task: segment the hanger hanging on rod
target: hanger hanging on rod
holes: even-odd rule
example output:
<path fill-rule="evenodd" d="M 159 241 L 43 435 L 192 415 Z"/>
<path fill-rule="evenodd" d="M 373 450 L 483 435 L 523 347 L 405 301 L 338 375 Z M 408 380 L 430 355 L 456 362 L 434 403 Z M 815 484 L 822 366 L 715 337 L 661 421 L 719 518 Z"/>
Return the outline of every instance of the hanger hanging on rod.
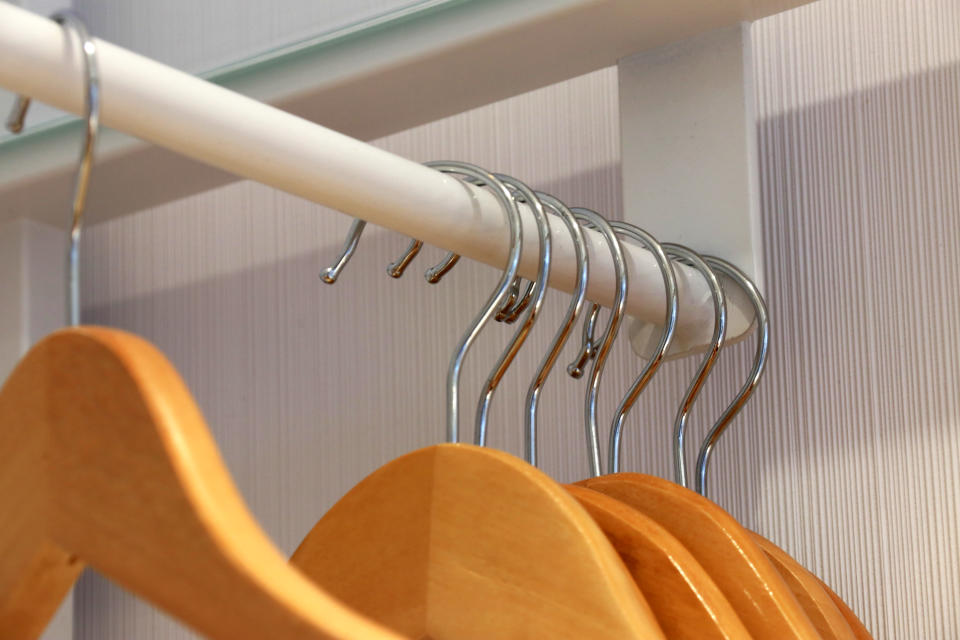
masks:
<path fill-rule="evenodd" d="M 162 355 L 146 342 L 122 331 L 76 326 L 53 334 L 29 351 L 0 391 L 0 452 L 6 470 L 0 478 L 0 550 L 0 629 L 4 638 L 37 638 L 86 564 L 90 565 L 212 638 L 395 638 L 394 634 L 343 606 L 291 569 L 252 519 L 231 481 L 200 414 L 179 377 Z M 70 324 L 79 322 L 78 262 L 85 196 L 91 170 L 98 109 L 96 50 L 79 18 L 60 12 L 53 17 L 81 44 L 86 66 L 87 129 L 76 178 L 70 246 Z M 30 100 L 20 98 L 10 121 L 14 130 L 22 123 Z"/>
<path fill-rule="evenodd" d="M 751 301 L 757 321 L 758 340 L 753 366 L 746 382 L 704 439 L 698 457 L 696 474 L 698 494 L 706 495 L 710 454 L 735 417 L 752 395 L 764 371 L 769 347 L 769 327 L 767 310 L 763 298 L 752 281 L 740 270 L 729 262 L 708 255 L 705 259 L 711 267 L 731 280 L 746 292 Z M 751 532 L 751 536 L 783 578 L 818 631 L 825 639 L 854 640 L 854 633 L 837 606 L 824 589 L 820 581 L 783 550 L 762 536 Z M 675 459 L 683 461 L 682 440 L 675 439 Z"/>
<path fill-rule="evenodd" d="M 813 640 L 820 636 L 780 576 L 743 528 L 727 513 L 701 496 L 663 479 L 636 473 L 618 473 L 588 479 L 576 484 L 611 496 L 643 513 L 665 528 L 685 546 L 715 581 L 753 637 L 760 638 L 801 638 Z M 611 429 L 611 441 L 620 414 Z M 632 403 L 621 402 L 621 410 Z"/>
<path fill-rule="evenodd" d="M 398 636 L 320 590 L 290 566 L 253 520 L 234 486 L 198 409 L 174 369 L 156 349 L 139 338 L 117 330 L 83 327 L 57 331 L 28 352 L 0 392 L 0 451 L 5 467 L 0 483 L 0 551 L 0 628 L 6 638 L 35 638 L 42 631 L 86 563 L 210 638 L 225 639 L 300 638 L 386 639 Z"/>
<path fill-rule="evenodd" d="M 594 491 L 573 485 L 566 485 L 565 489 L 584 507 L 614 547 L 645 597 L 666 635 L 671 638 L 701 640 L 706 638 L 749 639 L 749 634 L 729 603 L 709 576 L 682 544 L 651 519 L 614 499 Z M 529 462 L 537 459 L 536 400 L 548 373 L 575 323 L 577 312 L 582 309 L 589 259 L 581 234 L 574 232 L 573 237 L 578 249 L 578 268 L 581 278 L 566 315 L 528 391 L 525 430 L 525 449 Z M 543 194 L 537 194 L 545 205 L 555 212 L 569 214 L 568 223 L 576 225 L 575 217 L 559 200 Z"/>
<path fill-rule="evenodd" d="M 510 219 L 511 251 L 499 284 L 459 343 L 449 366 L 447 382 L 448 442 L 410 453 L 378 469 L 339 500 L 310 531 L 292 557 L 291 564 L 345 602 L 407 637 L 664 638 L 655 617 L 614 550 L 594 522 L 561 487 L 537 470 L 509 454 L 470 445 L 456 444 L 459 373 L 465 354 L 483 326 L 503 305 L 515 276 L 523 241 L 516 195 L 498 177 L 465 163 L 430 163 L 439 170 L 472 178 L 493 192 Z"/>

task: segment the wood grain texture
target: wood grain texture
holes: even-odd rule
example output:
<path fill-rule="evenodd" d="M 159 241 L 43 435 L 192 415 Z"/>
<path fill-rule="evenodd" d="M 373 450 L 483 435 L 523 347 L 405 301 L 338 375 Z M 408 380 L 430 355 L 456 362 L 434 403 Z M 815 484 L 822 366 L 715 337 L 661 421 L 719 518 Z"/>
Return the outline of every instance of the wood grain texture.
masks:
<path fill-rule="evenodd" d="M 826 640 L 854 640 L 854 634 L 832 598 L 824 590 L 819 579 L 804 568 L 785 552 L 768 540 L 756 534 L 750 536 L 768 558 L 774 567 L 780 574 L 821 636 Z"/>
<path fill-rule="evenodd" d="M 834 588 L 877 638 L 960 638 L 960 466 L 960 301 L 960 42 L 956 36 L 960 4 L 952 0 L 820 0 L 809 6 L 753 24 L 767 299 L 773 321 L 770 365 L 756 394 L 718 447 L 712 467 L 712 498 L 745 525 L 772 540 Z M 496 281 L 494 270 L 463 262 L 436 287 L 424 285 L 419 274 L 441 252 L 426 248 L 403 280 L 393 281 L 382 270 L 406 246 L 406 238 L 369 228 L 354 259 L 334 288 L 318 283 L 317 273 L 339 250 L 350 220 L 253 184 L 237 184 L 89 229 L 83 255 L 85 318 L 147 335 L 175 363 L 203 409 L 229 468 L 253 513 L 282 550 L 290 553 L 321 514 L 371 471 L 405 452 L 443 440 L 443 376 L 453 345 Z M 616 73 L 606 70 L 380 140 L 377 144 L 417 160 L 456 158 L 512 174 L 566 201 L 620 216 Z M 627 422 L 624 469 L 671 478 L 670 428 L 679 401 L 698 364 L 692 359 L 663 365 Z M 194 634 L 110 583 L 88 574 L 78 588 L 77 640 L 192 639 Z M 545 387 L 541 409 L 543 469 L 562 483 L 584 478 L 582 386 L 566 379 L 560 366 Z M 548 294 L 543 314 L 492 403 L 490 444 L 520 454 L 522 396 L 569 301 Z M 690 442 L 700 437 L 735 393 L 750 367 L 751 344 L 725 349 L 690 419 Z M 604 375 L 599 416 L 607 421 L 640 366 L 621 336 Z M 478 391 L 511 331 L 493 326 L 483 334 L 464 367 L 464 397 Z"/>
<path fill-rule="evenodd" d="M 0 484 L 0 556 L 0 634 L 5 638 L 24 640 L 37 636 L 86 562 L 212 638 L 365 638 L 389 640 L 398 637 L 313 586 L 278 553 L 251 518 L 233 486 L 198 410 L 176 372 L 156 349 L 138 337 L 114 330 L 84 327 L 56 332 L 31 349 L 0 391 L 0 450 L 6 469 Z"/>
<path fill-rule="evenodd" d="M 392 461 L 363 480 L 322 517 L 293 554 L 291 563 L 342 601 L 406 637 L 439 640 L 499 638 L 666 638 L 637 586 L 601 530 L 575 500 L 546 475 L 513 456 L 491 449 L 459 444 L 444 444 L 421 449 Z"/>
<path fill-rule="evenodd" d="M 667 637 L 673 640 L 718 638 L 748 640 L 752 638 L 729 602 L 706 571 L 679 541 L 653 520 L 632 507 L 596 491 L 575 485 L 565 485 L 566 490 L 575 497 L 603 531 L 618 553 L 649 604 Z"/>

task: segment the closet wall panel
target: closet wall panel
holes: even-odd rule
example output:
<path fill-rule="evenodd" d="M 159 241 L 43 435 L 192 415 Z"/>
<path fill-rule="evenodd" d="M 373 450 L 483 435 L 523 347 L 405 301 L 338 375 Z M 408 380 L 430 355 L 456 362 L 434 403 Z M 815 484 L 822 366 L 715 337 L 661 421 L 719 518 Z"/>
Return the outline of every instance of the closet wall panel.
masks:
<path fill-rule="evenodd" d="M 947 638 L 960 636 L 960 520 L 958 506 L 960 435 L 960 186 L 960 9 L 954 0 L 824 0 L 754 25 L 767 294 L 773 322 L 771 363 L 766 378 L 714 457 L 713 497 L 747 525 L 773 539 L 835 586 L 880 638 Z M 464 261 L 438 286 L 427 285 L 419 274 L 442 253 L 426 249 L 403 280 L 388 279 L 383 269 L 407 244 L 396 234 L 369 227 L 355 258 L 332 288 L 316 275 L 338 251 L 350 219 L 253 183 L 240 183 L 90 228 L 84 254 L 84 321 L 127 328 L 155 341 L 182 373 L 206 415 L 239 487 L 270 536 L 289 554 L 321 513 L 364 475 L 399 454 L 443 439 L 444 373 L 452 346 L 499 276 L 494 269 Z M 380 140 L 376 144 L 414 159 L 462 159 L 518 176 L 536 187 L 618 218 L 620 214 L 616 71 L 609 69 Z M 189 631 L 89 571 L 78 586 L 75 638 L 193 638 Z M 697 365 L 694 359 L 666 365 L 637 407 L 627 430 L 625 468 L 670 477 L 669 431 L 677 403 Z M 563 482 L 587 472 L 579 406 L 583 385 L 566 378 L 559 367 L 545 389 L 541 427 L 543 468 Z M 521 410 L 525 388 L 568 302 L 554 291 L 532 338 L 497 393 L 491 418 L 492 445 L 521 453 Z M 701 434 L 735 391 L 749 367 L 752 344 L 727 349 L 691 421 Z M 464 377 L 464 417 L 472 416 L 476 394 L 511 331 L 491 326 L 467 360 Z M 621 339 L 606 375 L 600 414 L 606 417 L 641 366 Z"/>

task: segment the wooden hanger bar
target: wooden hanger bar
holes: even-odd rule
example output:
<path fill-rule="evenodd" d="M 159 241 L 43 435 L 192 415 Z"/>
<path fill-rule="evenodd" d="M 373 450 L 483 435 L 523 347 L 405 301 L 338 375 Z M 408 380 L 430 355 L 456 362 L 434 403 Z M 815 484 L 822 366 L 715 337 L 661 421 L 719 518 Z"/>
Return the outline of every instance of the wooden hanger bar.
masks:
<path fill-rule="evenodd" d="M 764 552 L 781 575 L 824 640 L 856 640 L 853 632 L 836 605 L 822 587 L 819 579 L 803 567 L 787 553 L 762 536 L 751 532 L 751 537 Z"/>
<path fill-rule="evenodd" d="M 619 554 L 650 605 L 667 637 L 673 640 L 750 640 L 750 635 L 731 605 L 704 569 L 681 543 L 653 520 L 620 501 L 595 491 L 575 485 L 564 485 L 568 492 L 577 499 L 600 527 Z"/>
<path fill-rule="evenodd" d="M 26 355 L 0 391 L 0 557 L 0 637 L 19 639 L 38 636 L 85 562 L 213 639 L 324 638 L 393 640 L 399 637 L 322 592 L 290 566 L 253 520 L 231 480 L 200 413 L 176 371 L 154 347 L 136 336 L 111 329 L 84 327 L 60 331 L 43 340 Z"/>
<path fill-rule="evenodd" d="M 660 524 L 685 546 L 716 582 L 754 638 L 776 640 L 786 639 L 821 640 L 815 628 L 779 574 L 746 531 L 724 510 L 701 495 L 661 478 L 637 473 L 618 473 L 593 478 L 577 483 L 615 498 L 637 509 Z"/>
<path fill-rule="evenodd" d="M 544 638 L 579 640 L 664 639 L 657 620 L 612 546 L 593 520 L 563 488 L 537 469 L 514 456 L 492 449 L 460 444 L 443 444 L 415 451 L 386 464 L 359 483 L 329 510 L 307 535 L 290 562 L 345 603 L 407 637 L 440 639 Z"/>

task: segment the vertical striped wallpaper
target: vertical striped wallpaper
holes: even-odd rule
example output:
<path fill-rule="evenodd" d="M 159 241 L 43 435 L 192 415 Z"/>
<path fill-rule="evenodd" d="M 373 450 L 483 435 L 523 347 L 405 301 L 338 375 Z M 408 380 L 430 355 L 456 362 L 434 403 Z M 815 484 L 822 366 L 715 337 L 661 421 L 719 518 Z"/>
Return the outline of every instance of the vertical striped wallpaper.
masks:
<path fill-rule="evenodd" d="M 759 391 L 720 446 L 714 460 L 713 497 L 743 522 L 778 543 L 835 587 L 880 638 L 951 638 L 960 636 L 960 467 L 960 259 L 960 4 L 953 0 L 824 0 L 754 24 L 767 297 L 773 322 L 771 365 Z M 156 342 L 183 374 L 205 413 L 238 485 L 265 529 L 289 553 L 327 507 L 367 473 L 401 453 L 443 439 L 443 377 L 453 344 L 498 278 L 495 270 L 465 261 L 438 286 L 427 285 L 418 274 L 442 253 L 428 248 L 400 282 L 386 277 L 384 268 L 407 244 L 394 233 L 369 228 L 355 259 L 334 287 L 321 284 L 316 274 L 338 251 L 350 219 L 253 183 L 239 183 L 89 229 L 84 257 L 84 320 L 133 330 Z M 417 160 L 458 158 L 514 175 L 569 202 L 620 216 L 616 72 L 609 69 L 380 140 L 377 144 Z M 167 617 L 89 571 L 77 589 L 75 638 L 193 638 Z M 670 477 L 669 436 L 673 413 L 697 362 L 693 359 L 667 364 L 638 404 L 627 429 L 625 468 Z M 543 393 L 541 466 L 561 482 L 577 479 L 587 472 L 579 415 L 582 387 L 557 370 Z M 521 453 L 521 403 L 527 384 L 568 302 L 554 293 L 528 344 L 493 400 L 492 445 Z M 744 342 L 725 351 L 690 424 L 701 435 L 743 381 L 754 345 Z M 498 326 L 488 329 L 466 363 L 463 382 L 466 415 L 510 331 Z M 602 389 L 601 415 L 607 417 L 641 365 L 621 338 Z"/>

